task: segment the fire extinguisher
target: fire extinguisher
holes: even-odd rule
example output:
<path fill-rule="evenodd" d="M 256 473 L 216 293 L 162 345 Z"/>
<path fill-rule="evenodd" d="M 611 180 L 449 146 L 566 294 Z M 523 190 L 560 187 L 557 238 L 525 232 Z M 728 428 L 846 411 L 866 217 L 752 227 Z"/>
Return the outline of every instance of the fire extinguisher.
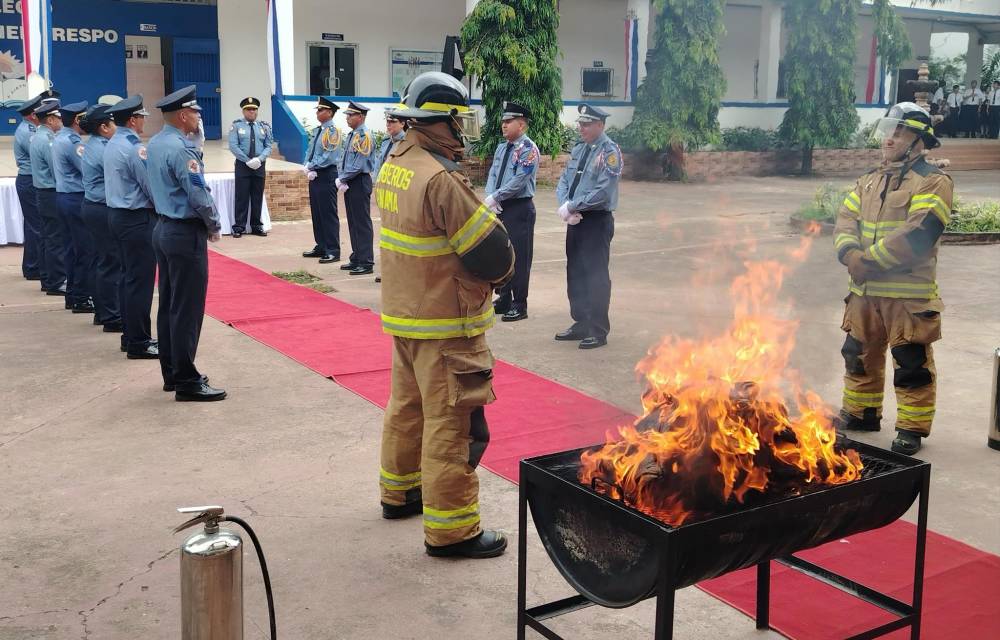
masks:
<path fill-rule="evenodd" d="M 1000 348 L 996 348 L 993 353 L 993 365 L 992 388 L 988 442 L 989 447 L 996 450 L 1000 450 L 1000 394 L 1000 361 Z"/>
<path fill-rule="evenodd" d="M 192 535 L 182 544 L 180 558 L 182 617 L 182 640 L 243 640 L 243 586 L 242 581 L 243 541 L 237 533 L 220 527 L 219 522 L 233 522 L 244 529 L 252 541 L 258 556 L 263 578 L 268 606 L 271 640 L 276 640 L 276 627 L 272 591 L 266 562 L 257 537 L 248 523 L 236 516 L 224 516 L 224 509 L 218 506 L 178 508 L 179 513 L 198 514 L 174 529 L 175 533 L 199 524 L 204 524 L 203 530 Z"/>

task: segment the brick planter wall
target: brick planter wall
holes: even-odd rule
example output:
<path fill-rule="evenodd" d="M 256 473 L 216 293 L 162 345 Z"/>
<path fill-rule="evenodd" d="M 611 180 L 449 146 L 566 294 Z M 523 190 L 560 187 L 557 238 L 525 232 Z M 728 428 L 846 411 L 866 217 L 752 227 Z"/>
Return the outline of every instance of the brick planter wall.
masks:
<path fill-rule="evenodd" d="M 692 181 L 701 181 L 730 176 L 762 176 L 798 174 L 801 164 L 801 153 L 796 150 L 779 150 L 762 152 L 728 151 L 703 151 L 689 153 L 685 155 L 688 178 Z M 813 170 L 818 173 L 861 173 L 877 166 L 882 158 L 878 149 L 822 149 L 813 151 Z M 666 179 L 664 154 L 640 154 L 630 153 L 625 155 L 624 179 L 661 181 Z"/>
<path fill-rule="evenodd" d="M 308 181 L 302 171 L 268 171 L 265 186 L 265 196 L 272 221 L 282 221 L 308 219 L 310 216 L 308 186 Z"/>
<path fill-rule="evenodd" d="M 560 154 L 554 159 L 546 154 L 542 156 L 538 172 L 538 182 L 553 184 L 557 183 L 565 165 L 569 158 L 569 154 Z M 467 176 L 474 182 L 478 184 L 485 184 L 492 161 L 492 157 L 484 158 L 466 158 L 460 163 Z"/>

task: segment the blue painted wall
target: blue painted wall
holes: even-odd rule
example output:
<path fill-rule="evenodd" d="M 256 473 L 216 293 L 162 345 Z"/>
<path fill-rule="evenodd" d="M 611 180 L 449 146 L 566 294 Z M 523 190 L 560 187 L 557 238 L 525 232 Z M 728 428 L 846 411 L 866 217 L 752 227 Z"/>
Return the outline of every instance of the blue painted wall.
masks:
<path fill-rule="evenodd" d="M 114 94 L 124 96 L 126 92 L 125 51 L 125 35 L 137 35 L 167 37 L 218 38 L 216 6 L 191 6 L 175 4 L 134 3 L 123 0 L 53 0 L 52 21 L 54 29 L 62 29 L 61 39 L 53 37 L 51 79 L 55 88 L 61 92 L 63 101 L 87 100 L 92 103 L 103 94 Z M 0 16 L 0 52 L 9 51 L 23 63 L 23 43 L 19 36 L 21 14 L 16 12 L 2 12 Z M 11 135 L 20 117 L 14 109 L 23 96 L 8 100 L 0 110 L 0 135 Z M 155 25 L 155 31 L 141 30 L 140 25 Z M 7 79 L 4 83 L 17 83 L 18 79 Z"/>

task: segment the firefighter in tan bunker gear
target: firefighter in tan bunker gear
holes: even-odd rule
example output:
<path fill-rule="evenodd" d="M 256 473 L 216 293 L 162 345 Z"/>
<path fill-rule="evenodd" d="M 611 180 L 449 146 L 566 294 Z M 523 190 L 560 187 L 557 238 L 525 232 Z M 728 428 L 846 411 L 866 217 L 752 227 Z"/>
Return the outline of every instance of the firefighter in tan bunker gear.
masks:
<path fill-rule="evenodd" d="M 423 513 L 426 552 L 433 556 L 492 557 L 502 554 L 508 543 L 501 533 L 480 528 L 477 466 L 490 439 L 483 407 L 495 399 L 492 388 L 493 359 L 483 333 L 494 324 L 491 290 L 511 277 L 514 257 L 507 232 L 489 207 L 480 200 L 458 166 L 469 127 L 462 123 L 472 114 L 466 88 L 452 76 L 437 71 L 419 75 L 404 91 L 403 105 L 391 112 L 410 125 L 405 139 L 398 143 L 379 170 L 374 191 L 382 216 L 380 247 L 382 270 L 382 325 L 394 339 L 391 390 L 382 436 L 380 482 L 383 517 L 391 519 Z"/>
<path fill-rule="evenodd" d="M 941 337 L 941 313 L 943 309 L 936 282 L 936 265 L 939 242 L 952 210 L 953 180 L 924 159 L 922 151 L 939 146 L 929 114 L 914 103 L 901 103 L 890 108 L 875 128 L 883 150 L 883 166 L 861 177 L 840 208 L 833 238 L 839 259 L 849 269 L 850 285 L 842 327 L 847 334 L 842 350 L 846 368 L 842 408 L 838 422 L 842 429 L 877 432 L 880 428 L 884 393 L 885 351 L 889 347 L 894 361 L 893 381 L 898 407 L 893 451 L 912 455 L 920 449 L 921 439 L 929 435 L 935 411 L 936 373 L 931 345 Z"/>

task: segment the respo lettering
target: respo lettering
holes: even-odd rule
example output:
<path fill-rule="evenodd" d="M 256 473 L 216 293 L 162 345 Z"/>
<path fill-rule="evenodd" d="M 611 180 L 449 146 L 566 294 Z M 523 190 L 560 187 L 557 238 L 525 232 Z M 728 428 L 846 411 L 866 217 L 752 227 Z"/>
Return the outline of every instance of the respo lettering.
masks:
<path fill-rule="evenodd" d="M 118 42 L 119 36 L 117 32 L 113 30 L 78 28 L 72 28 L 52 27 L 52 38 L 53 42 L 72 42 L 91 43 L 104 42 L 111 44 Z"/>

